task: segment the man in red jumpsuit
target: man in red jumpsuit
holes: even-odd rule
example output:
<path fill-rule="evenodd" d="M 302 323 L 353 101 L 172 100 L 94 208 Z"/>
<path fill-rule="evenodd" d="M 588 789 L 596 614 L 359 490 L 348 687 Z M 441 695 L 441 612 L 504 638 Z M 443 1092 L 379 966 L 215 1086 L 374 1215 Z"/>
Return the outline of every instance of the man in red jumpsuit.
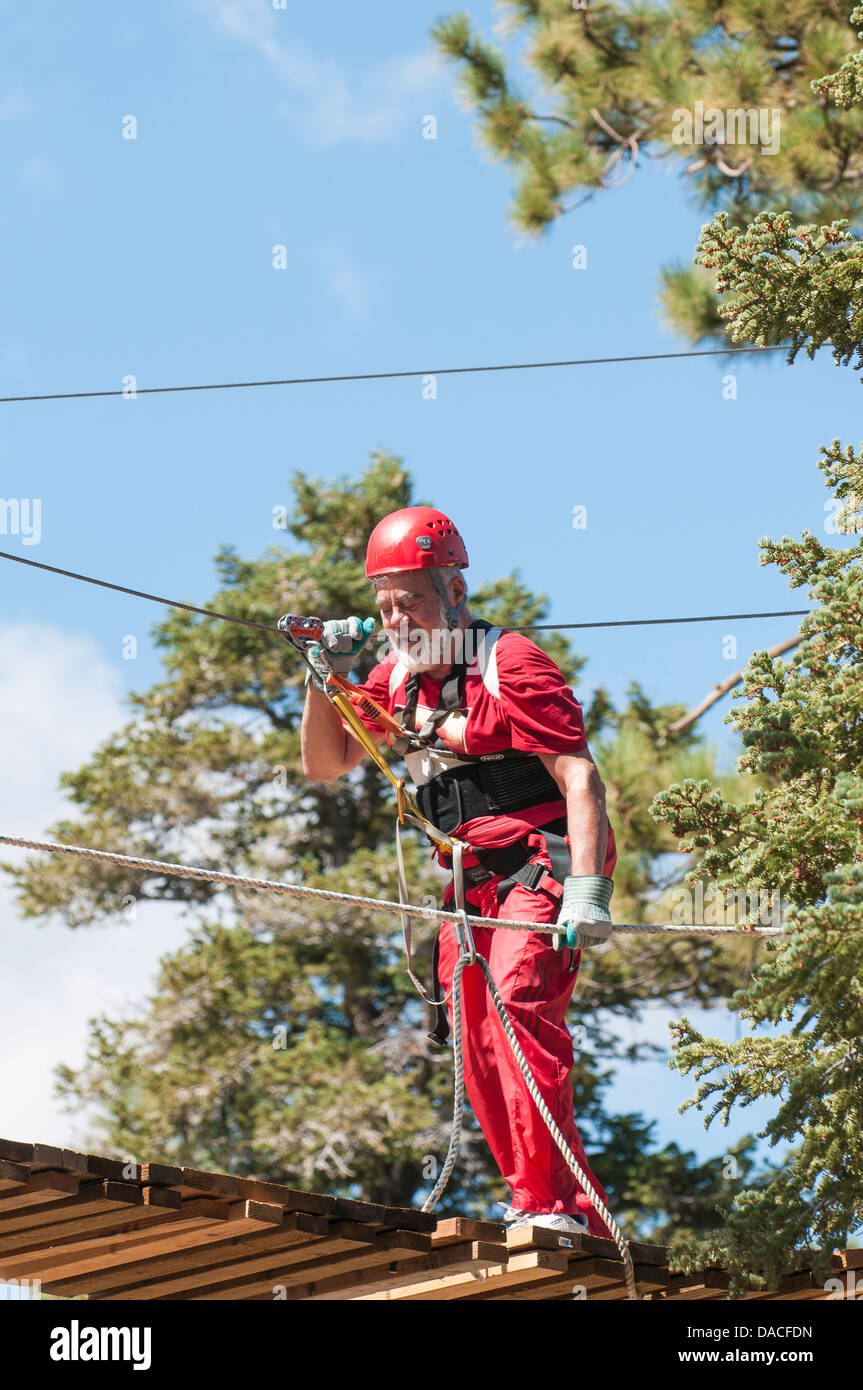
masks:
<path fill-rule="evenodd" d="M 465 546 L 452 521 L 434 508 L 414 507 L 395 512 L 379 523 L 369 540 L 366 567 L 392 648 L 360 688 L 417 735 L 412 746 L 401 746 L 368 716 L 361 716 L 370 731 L 405 755 L 423 813 L 435 826 L 468 842 L 475 852 L 464 854 L 466 902 L 472 915 L 558 924 L 560 935 L 473 927 L 476 951 L 486 957 L 532 1074 L 566 1142 L 604 1203 L 607 1196 L 590 1169 L 573 1114 L 573 1045 L 565 1019 L 585 945 L 609 938 L 612 876 L 617 856 L 600 777 L 587 746 L 581 710 L 555 662 L 525 636 L 470 619 L 462 570 L 469 564 Z M 602 1235 L 611 1234 L 567 1165 L 528 1092 L 479 969 L 468 967 L 462 975 L 464 1067 L 467 1094 L 497 1164 L 513 1195 L 506 1221 Z M 358 764 L 365 752 L 316 683 L 310 680 L 302 725 L 302 752 L 305 775 L 322 782 L 341 776 Z M 322 641 L 335 668 L 345 673 L 372 634 L 373 619 L 327 622 Z M 436 948 L 436 982 L 448 992 L 459 953 L 454 926 L 443 923 Z M 439 1009 L 438 1042 L 449 1029 Z"/>

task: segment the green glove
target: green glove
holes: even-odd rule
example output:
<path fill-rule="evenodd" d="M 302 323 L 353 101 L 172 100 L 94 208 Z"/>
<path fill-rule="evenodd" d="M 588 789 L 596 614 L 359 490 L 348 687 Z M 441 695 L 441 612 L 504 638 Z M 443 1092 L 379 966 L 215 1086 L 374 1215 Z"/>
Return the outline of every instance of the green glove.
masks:
<path fill-rule="evenodd" d="M 309 647 L 308 656 L 318 673 L 314 677 L 309 671 L 306 676 L 306 684 L 311 678 L 319 690 L 323 691 L 330 669 L 341 675 L 347 675 L 356 657 L 369 640 L 374 630 L 375 620 L 370 616 L 363 621 L 353 616 L 343 620 L 329 620 L 324 623 L 322 644 L 327 650 L 329 663 L 323 658 L 320 646 L 316 644 Z"/>
<path fill-rule="evenodd" d="M 565 878 L 562 905 L 557 924 L 565 930 L 566 945 L 573 949 L 584 948 L 610 937 L 612 930 L 612 921 L 609 909 L 613 888 L 613 880 L 603 875 L 572 875 Z M 559 945 L 560 937 L 555 935 L 554 943 Z"/>

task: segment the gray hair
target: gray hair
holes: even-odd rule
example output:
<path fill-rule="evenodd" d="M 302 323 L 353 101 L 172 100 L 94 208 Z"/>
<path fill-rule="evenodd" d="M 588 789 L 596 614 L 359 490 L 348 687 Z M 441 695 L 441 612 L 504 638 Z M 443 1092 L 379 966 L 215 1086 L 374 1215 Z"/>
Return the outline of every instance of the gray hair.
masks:
<path fill-rule="evenodd" d="M 384 583 L 389 583 L 400 580 L 407 574 L 418 572 L 418 571 L 404 571 L 391 574 L 383 574 L 374 576 L 367 581 L 369 587 L 377 592 L 378 586 Z M 436 567 L 444 584 L 448 586 L 451 580 L 457 575 L 463 573 L 461 565 L 454 564 L 445 566 Z M 469 590 L 465 581 L 465 599 Z"/>

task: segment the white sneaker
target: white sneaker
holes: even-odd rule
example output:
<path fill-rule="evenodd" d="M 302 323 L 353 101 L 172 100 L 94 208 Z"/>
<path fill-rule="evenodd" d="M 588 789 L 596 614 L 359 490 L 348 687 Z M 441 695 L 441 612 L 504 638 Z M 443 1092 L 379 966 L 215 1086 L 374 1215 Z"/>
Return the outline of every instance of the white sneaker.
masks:
<path fill-rule="evenodd" d="M 543 1227 L 567 1233 L 588 1234 L 588 1219 L 585 1214 L 547 1213 L 528 1212 L 508 1206 L 504 1203 L 499 1203 L 504 1209 L 506 1213 L 504 1220 L 509 1230 L 530 1226 Z"/>

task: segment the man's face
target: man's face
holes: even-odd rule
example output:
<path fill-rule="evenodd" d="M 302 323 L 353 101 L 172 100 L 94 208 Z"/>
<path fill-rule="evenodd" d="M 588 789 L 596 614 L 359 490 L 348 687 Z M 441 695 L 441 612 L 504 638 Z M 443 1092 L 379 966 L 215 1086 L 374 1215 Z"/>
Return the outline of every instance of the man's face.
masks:
<path fill-rule="evenodd" d="M 400 659 L 410 671 L 428 670 L 451 663 L 449 631 L 446 609 L 427 571 L 418 570 L 381 578 L 376 583 L 376 596 L 383 626 Z"/>

